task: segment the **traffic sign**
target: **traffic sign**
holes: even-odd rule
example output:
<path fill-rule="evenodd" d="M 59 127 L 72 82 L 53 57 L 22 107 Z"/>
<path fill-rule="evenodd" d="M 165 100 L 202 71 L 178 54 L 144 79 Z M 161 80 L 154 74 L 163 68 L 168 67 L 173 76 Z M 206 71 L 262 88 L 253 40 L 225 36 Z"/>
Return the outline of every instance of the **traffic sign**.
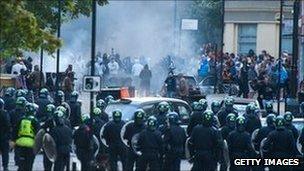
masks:
<path fill-rule="evenodd" d="M 83 90 L 89 92 L 96 92 L 100 91 L 101 87 L 101 77 L 99 76 L 84 76 L 83 81 Z"/>

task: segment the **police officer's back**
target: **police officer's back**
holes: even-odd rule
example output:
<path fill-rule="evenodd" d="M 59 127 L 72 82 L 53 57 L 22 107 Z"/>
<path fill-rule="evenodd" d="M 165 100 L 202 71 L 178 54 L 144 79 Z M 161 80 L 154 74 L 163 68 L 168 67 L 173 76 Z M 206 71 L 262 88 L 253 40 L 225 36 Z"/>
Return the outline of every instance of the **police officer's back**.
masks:
<path fill-rule="evenodd" d="M 6 89 L 5 92 L 3 99 L 5 106 L 4 105 L 4 110 L 8 111 L 9 112 L 15 108 L 15 96 L 14 98 L 15 93 L 15 89 L 11 87 L 10 87 Z"/>
<path fill-rule="evenodd" d="M 107 105 L 105 101 L 101 99 L 99 99 L 96 103 L 96 107 L 100 109 L 101 110 L 101 114 L 100 117 L 104 122 L 108 122 L 109 121 L 109 117 L 107 113 L 106 114 L 105 109 Z"/>
<path fill-rule="evenodd" d="M 157 130 L 157 119 L 153 116 L 152 116 L 148 118 L 147 123 L 147 128 L 146 128 L 139 134 L 138 141 L 138 150 L 142 153 L 139 158 L 138 160 L 138 164 L 136 166 L 136 171 L 139 171 L 146 170 L 148 166 L 148 164 L 151 171 L 157 171 L 161 169 L 160 162 L 161 157 L 163 153 L 163 141 L 161 136 L 161 132 Z"/>
<path fill-rule="evenodd" d="M 63 120 L 64 114 L 60 111 L 55 111 L 54 115 L 55 117 L 56 126 L 52 129 L 50 130 L 50 134 L 53 138 L 56 144 L 57 155 L 56 160 L 54 164 L 54 170 L 63 171 L 64 169 L 65 166 L 66 168 L 70 157 L 71 146 L 72 142 L 72 132 L 71 128 L 64 124 L 64 118 Z"/>
<path fill-rule="evenodd" d="M 168 102 L 162 101 L 164 102 L 160 102 L 157 107 L 159 113 L 156 116 L 157 121 L 158 125 L 158 129 L 163 133 L 164 129 L 165 131 L 166 125 L 166 116 L 168 113 L 170 109 L 170 106 Z"/>
<path fill-rule="evenodd" d="M 245 166 L 243 167 L 234 165 L 234 159 L 243 158 L 252 158 L 256 157 L 256 155 L 252 146 L 251 145 L 251 137 L 249 133 L 245 131 L 245 125 L 246 127 L 245 119 L 243 116 L 239 116 L 236 120 L 236 129 L 229 134 L 227 138 L 227 142 L 229 151 L 230 163 L 231 167 L 229 168 L 232 170 L 248 170 L 250 166 Z"/>
<path fill-rule="evenodd" d="M 208 110 L 203 113 L 202 118 L 202 125 L 199 125 L 195 126 L 191 134 L 189 142 L 192 147 L 193 145 L 194 155 L 194 161 L 192 170 L 215 170 L 217 163 L 220 154 L 219 154 L 221 147 L 222 142 L 220 134 L 217 129 L 213 128 L 212 126 L 213 112 L 209 110 Z"/>
<path fill-rule="evenodd" d="M 165 155 L 164 170 L 171 170 L 173 171 L 180 170 L 180 163 L 184 153 L 184 147 L 186 140 L 186 135 L 185 130 L 181 127 L 179 125 L 179 117 L 177 113 L 173 112 L 172 112 L 167 115 L 168 119 L 169 127 L 165 130 L 164 137 Z"/>
<path fill-rule="evenodd" d="M 284 117 L 283 115 L 285 122 L 285 127 L 291 131 L 292 131 L 293 135 L 296 141 L 298 139 L 299 135 L 299 133 L 297 129 L 293 124 L 292 122 L 294 117 L 293 116 L 291 112 L 287 111 L 286 113 L 285 111 Z"/>
<path fill-rule="evenodd" d="M 69 117 L 71 124 L 72 127 L 78 126 L 81 122 L 81 102 L 78 101 L 78 96 L 79 96 L 78 92 L 74 91 L 73 91 L 70 96 L 70 100 L 68 102 L 69 105 L 71 110 L 70 113 L 70 119 Z"/>
<path fill-rule="evenodd" d="M 226 121 L 226 125 L 221 128 L 221 133 L 223 140 L 226 140 L 228 135 L 229 135 L 229 133 L 235 130 L 236 121 L 236 117 L 235 114 L 231 113 L 227 115 Z"/>
<path fill-rule="evenodd" d="M 261 121 L 259 117 L 256 113 L 256 107 L 254 103 L 251 103 L 247 105 L 246 110 L 246 114 L 245 112 L 244 116 L 246 120 L 246 129 L 245 127 L 246 133 L 247 131 L 250 135 L 252 134 L 254 130 L 261 128 Z"/>
<path fill-rule="evenodd" d="M 41 89 L 39 93 L 39 97 L 36 101 L 36 102 L 39 107 L 37 114 L 37 119 L 40 121 L 45 121 L 47 118 L 46 113 L 47 113 L 45 109 L 48 104 L 52 103 L 49 99 L 49 97 L 48 99 L 49 94 L 48 90 L 46 88 L 42 88 L 44 89 Z"/>
<path fill-rule="evenodd" d="M 260 149 L 261 141 L 268 136 L 268 134 L 274 130 L 275 130 L 275 116 L 276 118 L 275 114 L 269 114 L 268 116 L 267 114 L 266 120 L 267 126 L 263 126 L 257 133 L 256 137 L 253 139 L 253 143 L 256 151 L 259 151 Z"/>
<path fill-rule="evenodd" d="M 92 168 L 92 161 L 94 161 L 94 150 L 93 137 L 94 133 L 90 126 L 90 119 L 89 115 L 83 115 L 82 118 L 82 123 L 76 131 L 75 130 L 74 137 L 74 142 L 76 146 L 76 151 L 77 157 L 81 162 L 81 170 L 91 170 Z"/>
<path fill-rule="evenodd" d="M 218 113 L 218 117 L 221 127 L 225 125 L 226 123 L 226 118 L 228 114 L 233 113 L 237 116 L 238 116 L 238 112 L 234 109 L 233 104 L 234 106 L 234 99 L 230 97 L 229 97 L 224 100 L 224 105 Z"/>
<path fill-rule="evenodd" d="M 3 169 L 4 171 L 8 170 L 9 151 L 9 141 L 11 137 L 11 128 L 9 115 L 4 109 L 4 104 L 5 106 L 3 99 L 0 98 L 0 150 L 2 157 L 2 163 Z"/>
<path fill-rule="evenodd" d="M 202 119 L 202 114 L 207 108 L 207 102 L 203 103 L 195 102 L 193 102 L 191 106 L 192 107 L 192 111 L 193 111 L 190 117 L 190 119 L 187 129 L 187 133 L 190 137 L 192 131 L 195 126 L 201 123 Z"/>

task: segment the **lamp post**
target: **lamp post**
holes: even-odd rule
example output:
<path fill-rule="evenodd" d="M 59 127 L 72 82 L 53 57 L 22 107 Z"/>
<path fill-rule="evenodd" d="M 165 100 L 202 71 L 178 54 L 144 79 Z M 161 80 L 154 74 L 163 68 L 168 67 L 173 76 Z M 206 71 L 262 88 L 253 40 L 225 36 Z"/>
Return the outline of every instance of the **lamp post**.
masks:
<path fill-rule="evenodd" d="M 279 116 L 280 114 L 280 93 L 281 85 L 280 86 L 281 79 L 280 81 L 281 77 L 281 62 L 282 58 L 281 60 L 282 46 L 282 28 L 283 12 L 283 0 L 280 0 L 280 13 L 279 30 L 279 51 L 278 55 L 279 53 L 278 64 L 278 74 L 277 91 L 277 112 Z"/>
<path fill-rule="evenodd" d="M 94 76 L 95 74 L 95 55 L 96 39 L 96 0 L 93 0 L 92 3 L 92 26 L 91 49 L 91 75 Z M 94 103 L 94 92 L 90 92 L 90 110 L 92 114 Z"/>
<path fill-rule="evenodd" d="M 59 89 L 59 75 L 60 59 L 60 48 L 57 49 L 56 65 L 56 84 L 55 82 L 56 86 L 56 94 L 57 96 L 57 92 Z M 57 25 L 58 25 L 57 28 L 57 38 L 60 38 L 61 34 L 61 12 L 62 0 L 58 0 L 58 10 Z"/>

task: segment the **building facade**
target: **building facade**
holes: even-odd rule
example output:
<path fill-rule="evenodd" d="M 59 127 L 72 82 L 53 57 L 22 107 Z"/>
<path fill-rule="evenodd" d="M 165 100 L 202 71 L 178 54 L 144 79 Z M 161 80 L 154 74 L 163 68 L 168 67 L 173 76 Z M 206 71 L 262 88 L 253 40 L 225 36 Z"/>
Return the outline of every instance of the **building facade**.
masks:
<path fill-rule="evenodd" d="M 232 52 L 238 54 L 247 54 L 251 48 L 255 53 L 259 54 L 262 50 L 266 50 L 270 55 L 277 57 L 279 52 L 279 28 L 280 6 L 280 1 L 253 1 L 245 0 L 233 1 L 225 0 L 225 16 L 224 20 L 225 24 L 224 31 L 224 52 Z M 285 1 L 284 11 L 283 15 L 282 40 L 282 50 L 291 53 L 292 51 L 292 6 L 288 5 L 292 2 Z"/>

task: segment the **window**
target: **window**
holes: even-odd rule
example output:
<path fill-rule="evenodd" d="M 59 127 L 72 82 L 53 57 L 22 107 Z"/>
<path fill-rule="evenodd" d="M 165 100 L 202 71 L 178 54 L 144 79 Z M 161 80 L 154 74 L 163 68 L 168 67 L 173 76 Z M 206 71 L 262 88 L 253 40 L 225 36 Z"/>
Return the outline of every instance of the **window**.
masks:
<path fill-rule="evenodd" d="M 249 50 L 252 49 L 255 53 L 256 51 L 256 47 L 257 29 L 257 25 L 255 24 L 239 24 L 238 27 L 238 53 L 243 54 L 248 54 Z"/>
<path fill-rule="evenodd" d="M 284 22 L 283 20 L 282 31 L 282 51 L 287 51 L 289 53 L 293 52 L 292 51 L 292 41 L 293 25 L 293 20 L 285 20 Z"/>

